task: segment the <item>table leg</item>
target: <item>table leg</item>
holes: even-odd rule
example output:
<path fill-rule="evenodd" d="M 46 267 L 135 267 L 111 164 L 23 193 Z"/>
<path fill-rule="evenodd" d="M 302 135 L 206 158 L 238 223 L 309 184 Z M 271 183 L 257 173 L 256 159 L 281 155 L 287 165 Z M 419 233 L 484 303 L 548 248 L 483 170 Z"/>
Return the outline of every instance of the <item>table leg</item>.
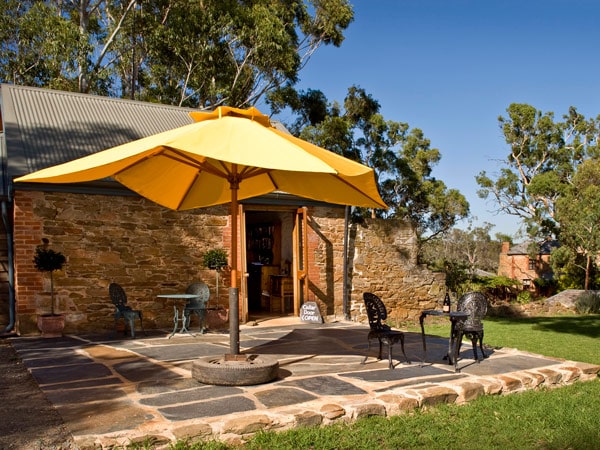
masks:
<path fill-rule="evenodd" d="M 178 311 L 176 305 L 174 305 L 174 319 L 173 317 L 174 326 L 173 330 L 169 336 L 168 337 L 169 339 L 173 337 L 176 332 L 179 320 Z"/>
<path fill-rule="evenodd" d="M 427 354 L 426 339 L 424 327 L 424 320 L 426 316 L 425 314 L 421 314 L 419 319 L 421 330 L 422 342 L 424 354 L 423 361 L 426 362 L 427 360 Z"/>
<path fill-rule="evenodd" d="M 449 364 L 454 364 L 455 372 L 458 372 L 458 346 L 459 342 L 456 338 L 456 320 L 451 320 L 451 328 L 450 335 L 448 352 L 448 356 Z"/>
<path fill-rule="evenodd" d="M 422 339 L 423 349 L 426 353 L 426 340 L 424 326 L 424 321 L 425 315 L 423 314 L 421 314 L 419 319 L 421 330 Z"/>
<path fill-rule="evenodd" d="M 185 310 L 185 306 L 181 311 L 181 320 L 182 324 L 181 326 L 180 333 L 186 333 L 191 334 L 187 327 L 189 322 L 191 321 L 191 317 L 189 314 L 186 318 Z"/>

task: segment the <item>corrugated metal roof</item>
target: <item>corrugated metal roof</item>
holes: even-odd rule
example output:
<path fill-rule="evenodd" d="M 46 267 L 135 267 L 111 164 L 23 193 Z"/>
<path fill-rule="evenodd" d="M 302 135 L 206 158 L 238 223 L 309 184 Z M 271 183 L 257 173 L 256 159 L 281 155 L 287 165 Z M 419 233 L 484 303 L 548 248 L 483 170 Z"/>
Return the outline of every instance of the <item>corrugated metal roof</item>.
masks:
<path fill-rule="evenodd" d="M 4 135 L 1 195 L 7 195 L 6 189 L 9 181 L 16 177 L 47 167 L 68 161 L 130 141 L 194 122 L 188 114 L 192 109 L 83 94 L 7 84 L 0 84 L 0 113 Z"/>

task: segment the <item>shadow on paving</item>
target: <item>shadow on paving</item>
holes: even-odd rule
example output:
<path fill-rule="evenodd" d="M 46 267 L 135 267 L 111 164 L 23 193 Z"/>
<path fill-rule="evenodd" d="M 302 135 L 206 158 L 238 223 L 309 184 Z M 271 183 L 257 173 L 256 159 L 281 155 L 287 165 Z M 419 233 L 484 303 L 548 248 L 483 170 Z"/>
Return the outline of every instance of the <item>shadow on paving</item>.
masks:
<path fill-rule="evenodd" d="M 167 334 L 158 332 L 133 339 L 91 335 L 53 339 L 29 338 L 15 339 L 11 342 L 46 395 L 59 411 L 73 435 L 95 435 L 133 430 L 154 426 L 169 427 L 172 422 L 206 418 L 313 403 L 328 397 L 341 404 L 369 394 L 375 395 L 396 388 L 434 385 L 441 382 L 533 369 L 557 364 L 556 360 L 539 356 L 494 349 L 485 350 L 490 357 L 478 363 L 473 360 L 471 345 L 464 345 L 459 358 L 459 373 L 443 359 L 448 350 L 448 339 L 427 335 L 427 354 L 423 351 L 421 333 L 405 333 L 405 349 L 411 364 L 405 361 L 398 343 L 393 349 L 394 370 L 388 369 L 386 346 L 381 362 L 377 360 L 378 344 L 374 340 L 369 350 L 367 339 L 369 328 L 364 325 L 334 324 L 301 324 L 292 326 L 244 328 L 239 336 L 242 353 L 274 356 L 280 363 L 279 378 L 264 385 L 238 387 L 205 385 L 194 380 L 190 373 L 192 360 L 202 357 L 222 355 L 229 352 L 229 334 L 212 333 L 197 336 L 179 335 L 167 340 Z"/>

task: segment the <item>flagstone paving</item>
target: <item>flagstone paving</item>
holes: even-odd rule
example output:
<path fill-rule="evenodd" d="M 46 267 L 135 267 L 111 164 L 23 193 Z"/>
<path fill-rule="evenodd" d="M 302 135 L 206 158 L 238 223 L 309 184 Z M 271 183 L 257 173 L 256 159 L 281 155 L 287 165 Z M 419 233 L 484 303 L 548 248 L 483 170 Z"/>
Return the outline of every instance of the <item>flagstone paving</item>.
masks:
<path fill-rule="evenodd" d="M 280 362 L 279 378 L 267 384 L 252 386 L 211 386 L 196 382 L 191 376 L 192 361 L 202 356 L 221 356 L 229 351 L 229 334 L 179 335 L 167 340 L 168 331 L 155 331 L 134 340 L 114 335 L 84 335 L 50 339 L 15 337 L 11 342 L 47 397 L 57 408 L 81 449 L 113 446 L 149 440 L 158 444 L 183 439 L 191 440 L 213 438 L 237 442 L 260 430 L 280 430 L 300 426 L 329 424 L 341 420 L 346 421 L 369 415 L 392 415 L 417 407 L 446 402 L 462 403 L 487 394 L 503 394 L 594 379 L 600 370 L 599 366 L 555 359 L 511 349 L 487 349 L 490 357 L 478 363 L 473 360 L 470 346 L 462 346 L 458 372 L 443 359 L 448 343 L 447 339 L 428 336 L 427 355 L 422 350 L 421 335 L 406 332 L 406 352 L 412 363 L 395 359 L 395 370 L 387 369 L 388 360 L 376 361 L 374 347 L 366 363 L 362 365 L 367 347 L 368 327 L 351 322 L 338 322 L 325 324 L 306 324 L 293 320 L 240 327 L 240 345 L 243 353 L 273 356 Z"/>

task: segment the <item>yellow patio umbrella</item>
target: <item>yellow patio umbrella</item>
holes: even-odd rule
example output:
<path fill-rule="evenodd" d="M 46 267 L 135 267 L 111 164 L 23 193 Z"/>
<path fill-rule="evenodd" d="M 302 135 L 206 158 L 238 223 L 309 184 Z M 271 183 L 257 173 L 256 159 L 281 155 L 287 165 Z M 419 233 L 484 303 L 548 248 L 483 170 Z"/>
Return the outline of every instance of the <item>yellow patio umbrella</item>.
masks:
<path fill-rule="evenodd" d="M 377 208 L 387 208 L 378 192 L 373 169 L 297 138 L 273 127 L 268 117 L 255 108 L 243 109 L 220 107 L 211 113 L 195 112 L 190 113 L 195 123 L 127 143 L 72 161 L 45 169 L 17 178 L 15 182 L 44 183 L 78 183 L 111 177 L 135 192 L 161 205 L 174 210 L 185 210 L 231 202 L 232 223 L 230 313 L 231 353 L 239 354 L 239 297 L 237 289 L 237 216 L 238 200 L 254 197 L 276 191 L 280 191 L 329 203 Z"/>

